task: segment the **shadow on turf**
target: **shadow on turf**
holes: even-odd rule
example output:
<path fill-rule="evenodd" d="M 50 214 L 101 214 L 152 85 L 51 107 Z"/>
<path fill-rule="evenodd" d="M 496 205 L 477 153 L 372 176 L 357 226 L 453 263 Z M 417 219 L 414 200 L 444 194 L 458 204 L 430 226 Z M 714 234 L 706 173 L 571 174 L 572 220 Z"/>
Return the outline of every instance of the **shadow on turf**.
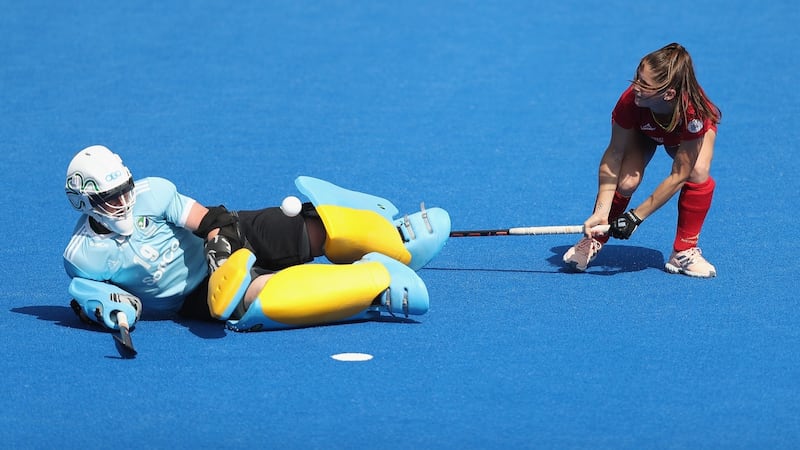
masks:
<path fill-rule="evenodd" d="M 643 247 L 620 245 L 606 245 L 591 264 L 585 273 L 597 275 L 613 275 L 619 273 L 624 273 L 642 271 L 648 269 L 654 269 L 663 270 L 665 261 L 663 253 L 659 251 Z M 565 266 L 562 259 L 563 255 L 571 246 L 551 247 L 552 256 L 547 259 L 550 264 L 558 268 L 558 272 L 569 273 L 582 273 Z"/>
<path fill-rule="evenodd" d="M 81 322 L 69 306 L 56 306 L 47 305 L 43 306 L 30 306 L 11 308 L 10 311 L 16 313 L 34 316 L 39 320 L 53 322 L 57 325 L 69 328 L 80 329 L 90 329 L 88 326 Z"/>
<path fill-rule="evenodd" d="M 11 312 L 33 316 L 40 320 L 52 322 L 56 325 L 68 328 L 110 332 L 111 331 L 99 325 L 95 326 L 83 323 L 75 314 L 70 307 L 64 306 L 42 305 L 44 306 L 31 306 L 11 308 Z M 184 326 L 200 337 L 207 338 L 223 337 L 225 334 L 223 329 L 223 325 L 219 322 L 207 322 L 187 320 L 182 318 L 165 318 L 150 318 L 144 319 L 149 322 L 156 321 L 171 320 Z M 219 331 L 215 333 L 213 329 L 217 328 Z"/>
<path fill-rule="evenodd" d="M 76 329 L 111 332 L 99 326 L 95 327 L 82 323 L 69 306 L 59 306 L 45 305 L 43 306 L 30 306 L 11 308 L 11 312 L 33 316 L 40 320 L 51 322 L 58 326 Z M 205 321 L 177 317 L 169 319 L 154 319 L 157 320 L 171 320 L 187 329 L 193 334 L 204 339 L 217 339 L 222 338 L 233 331 L 226 331 L 224 323 L 216 321 Z M 375 318 L 354 320 L 329 324 L 316 325 L 311 327 L 336 326 L 369 322 L 416 324 L 421 323 L 409 318 L 385 316 Z M 262 331 L 261 333 L 268 333 L 272 331 Z M 276 333 L 284 330 L 275 330 Z M 147 321 L 153 321 L 153 319 L 147 319 Z M 310 327 L 297 327 L 301 328 L 312 328 Z"/>
<path fill-rule="evenodd" d="M 177 319 L 176 322 L 187 328 L 194 334 L 200 337 L 209 339 L 223 337 L 228 333 L 259 334 L 281 332 L 311 328 L 315 328 L 347 325 L 373 322 L 386 323 L 419 324 L 420 322 L 413 319 L 395 316 L 383 315 L 379 317 L 364 319 L 357 319 L 346 321 L 305 326 L 298 326 L 284 329 L 270 330 L 248 331 L 238 332 L 226 329 L 224 324 L 217 322 L 200 321 L 188 319 Z"/>
<path fill-rule="evenodd" d="M 564 246 L 554 247 L 550 249 L 553 254 L 545 260 L 557 270 L 543 270 L 496 268 L 459 268 L 425 267 L 425 270 L 456 271 L 494 272 L 503 273 L 583 273 L 608 276 L 620 273 L 635 272 L 650 269 L 664 270 L 665 256 L 659 251 L 642 247 L 619 245 L 606 245 L 597 257 L 585 272 L 580 272 L 565 266 L 562 260 L 562 256 L 571 246 Z"/>
<path fill-rule="evenodd" d="M 208 320 L 198 320 L 180 317 L 177 317 L 172 320 L 181 326 L 185 327 L 189 331 L 196 336 L 205 339 L 218 339 L 226 336 L 226 332 L 224 328 L 224 322 Z"/>
<path fill-rule="evenodd" d="M 93 326 L 82 323 L 69 306 L 59 306 L 45 305 L 43 306 L 32 306 L 18 307 L 10 309 L 11 312 L 33 316 L 40 320 L 51 322 L 58 326 L 76 329 L 111 332 L 99 326 Z M 224 325 L 219 322 L 207 322 L 183 319 L 184 318 L 168 319 L 147 319 L 147 321 L 160 320 L 171 320 L 187 328 L 191 332 L 199 337 L 209 339 L 224 337 L 225 335 Z"/>

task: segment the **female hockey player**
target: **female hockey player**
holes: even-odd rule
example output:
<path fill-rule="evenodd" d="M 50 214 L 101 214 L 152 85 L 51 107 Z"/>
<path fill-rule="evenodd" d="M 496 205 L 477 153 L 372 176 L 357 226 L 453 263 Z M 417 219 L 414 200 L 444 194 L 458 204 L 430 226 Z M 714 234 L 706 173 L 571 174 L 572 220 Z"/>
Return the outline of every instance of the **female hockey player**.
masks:
<path fill-rule="evenodd" d="M 152 177 L 135 180 L 118 155 L 98 144 L 79 151 L 68 166 L 65 191 L 72 206 L 82 213 L 63 256 L 66 271 L 70 278 L 71 307 L 83 320 L 117 330 L 117 314 L 122 311 L 133 323 L 141 317 L 177 314 L 191 318 L 227 320 L 228 328 L 238 331 L 269 330 L 373 317 L 383 312 L 408 316 L 424 314 L 428 308 L 428 291 L 416 272 L 440 251 L 450 233 L 450 218 L 444 210 L 435 207 L 392 221 L 397 209 L 387 199 L 347 190 L 315 178 L 299 177 L 295 184 L 310 200 L 292 218 L 277 207 L 251 211 L 228 211 L 224 206 L 206 207 L 177 191 L 176 186 L 167 179 Z M 310 264 L 318 256 L 324 256 L 335 264 Z"/>
<path fill-rule="evenodd" d="M 681 44 L 673 43 L 642 57 L 630 86 L 622 94 L 613 111 L 611 140 L 600 162 L 598 190 L 593 214 L 584 222 L 585 237 L 563 255 L 563 262 L 582 272 L 596 256 L 610 236 L 593 234 L 588 230 L 597 225 L 610 223 L 609 235 L 619 239 L 628 239 L 641 223 L 679 192 L 677 229 L 671 255 L 665 266 L 666 271 L 697 277 L 715 277 L 716 269 L 702 255 L 697 245 L 702 226 L 710 207 L 715 184 L 710 172 L 718 123 L 721 117 L 719 109 L 710 101 L 697 81 L 689 53 Z M 641 182 L 644 171 L 659 145 L 663 145 L 673 162 L 671 172 L 640 205 L 625 212 L 632 195 Z"/>

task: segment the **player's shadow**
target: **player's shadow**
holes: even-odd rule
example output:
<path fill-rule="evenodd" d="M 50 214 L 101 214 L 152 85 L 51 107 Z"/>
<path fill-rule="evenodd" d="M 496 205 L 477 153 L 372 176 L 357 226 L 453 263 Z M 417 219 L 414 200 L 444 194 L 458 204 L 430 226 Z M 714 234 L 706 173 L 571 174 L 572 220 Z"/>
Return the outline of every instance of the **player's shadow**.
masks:
<path fill-rule="evenodd" d="M 585 272 L 580 272 L 565 265 L 562 259 L 563 255 L 571 246 L 562 246 L 550 248 L 552 255 L 546 259 L 550 265 L 554 267 L 554 270 L 538 270 L 519 268 L 455 268 L 425 267 L 425 270 L 456 271 L 532 273 L 586 273 L 596 275 L 612 275 L 620 273 L 635 272 L 654 268 L 663 270 L 665 260 L 663 254 L 659 251 L 642 247 L 619 245 L 606 245 L 590 265 Z"/>
<path fill-rule="evenodd" d="M 612 275 L 620 273 L 636 272 L 653 268 L 663 270 L 665 260 L 662 252 L 644 247 L 621 245 L 605 245 L 594 261 L 590 264 L 585 273 L 596 275 Z M 568 273 L 579 272 L 569 267 L 566 267 L 562 259 L 564 254 L 571 246 L 558 246 L 550 249 L 553 255 L 546 259 L 552 265 L 558 268 L 559 272 Z"/>

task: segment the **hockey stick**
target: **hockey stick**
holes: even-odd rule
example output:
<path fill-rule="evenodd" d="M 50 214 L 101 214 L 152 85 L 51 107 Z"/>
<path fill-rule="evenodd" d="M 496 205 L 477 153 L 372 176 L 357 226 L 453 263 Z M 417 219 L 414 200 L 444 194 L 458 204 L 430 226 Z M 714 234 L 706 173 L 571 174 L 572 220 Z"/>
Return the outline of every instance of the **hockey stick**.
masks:
<path fill-rule="evenodd" d="M 117 320 L 120 332 L 119 336 L 113 335 L 114 339 L 115 345 L 122 358 L 127 359 L 132 359 L 137 355 L 137 351 L 134 349 L 130 334 L 128 320 L 124 312 L 118 310 L 117 315 Z"/>
<path fill-rule="evenodd" d="M 450 231 L 450 237 L 474 237 L 497 236 L 522 235 L 548 235 L 571 234 L 579 234 L 583 233 L 583 227 L 578 224 L 573 226 L 549 226 L 527 227 L 519 227 L 504 229 L 470 230 L 464 231 Z M 601 233 L 608 233 L 609 225 L 597 225 L 591 231 Z"/>

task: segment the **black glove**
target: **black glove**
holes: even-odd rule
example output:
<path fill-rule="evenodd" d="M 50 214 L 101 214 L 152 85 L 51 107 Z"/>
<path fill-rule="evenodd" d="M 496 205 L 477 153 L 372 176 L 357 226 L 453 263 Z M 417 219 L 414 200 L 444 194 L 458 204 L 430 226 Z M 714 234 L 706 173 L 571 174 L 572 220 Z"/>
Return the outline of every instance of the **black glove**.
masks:
<path fill-rule="evenodd" d="M 213 273 L 230 257 L 234 250 L 229 240 L 221 234 L 219 234 L 205 243 L 205 253 L 209 270 L 209 273 Z"/>
<path fill-rule="evenodd" d="M 611 222 L 609 230 L 609 234 L 613 237 L 619 239 L 629 239 L 632 234 L 643 221 L 634 213 L 633 208 Z"/>
<path fill-rule="evenodd" d="M 238 215 L 227 210 L 223 205 L 208 208 L 208 212 L 202 219 L 198 228 L 194 233 L 205 240 L 209 232 L 215 229 L 219 230 L 217 235 L 213 238 L 205 243 L 205 253 L 209 269 L 209 273 L 212 273 L 222 265 L 232 253 L 239 249 L 247 246 L 246 240 L 242 235 L 238 221 Z"/>

